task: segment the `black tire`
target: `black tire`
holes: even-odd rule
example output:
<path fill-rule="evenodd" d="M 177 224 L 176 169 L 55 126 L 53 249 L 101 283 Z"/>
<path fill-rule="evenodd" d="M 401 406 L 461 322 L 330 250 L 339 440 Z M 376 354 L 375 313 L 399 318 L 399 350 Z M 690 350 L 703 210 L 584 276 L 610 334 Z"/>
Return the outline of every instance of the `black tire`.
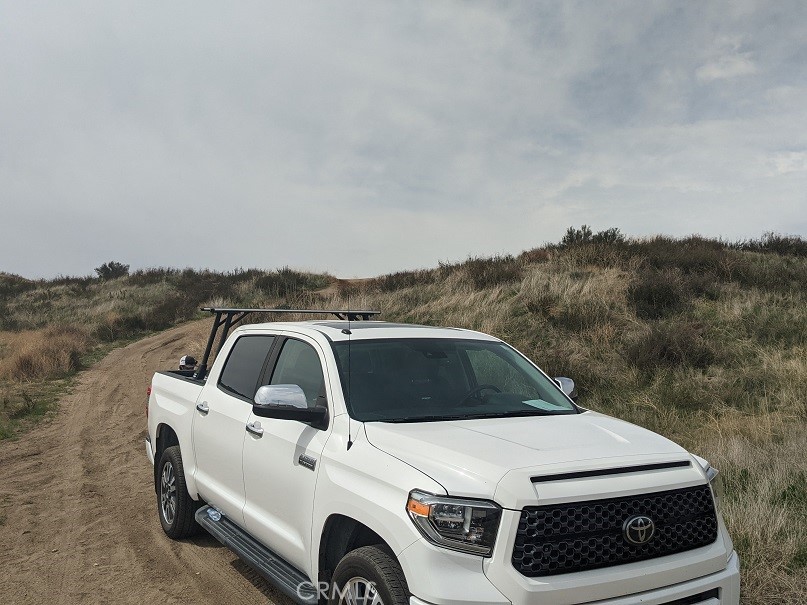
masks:
<path fill-rule="evenodd" d="M 345 584 L 353 579 L 360 578 L 374 584 L 384 605 L 408 605 L 410 595 L 405 577 L 397 560 L 384 548 L 377 546 L 366 546 L 354 550 L 345 555 L 338 564 L 332 576 L 332 585 L 328 595 L 328 605 L 340 605 L 340 598 L 343 593 Z"/>
<path fill-rule="evenodd" d="M 195 535 L 202 528 L 196 523 L 194 515 L 202 503 L 193 500 L 189 495 L 185 481 L 183 464 L 179 445 L 165 448 L 158 465 L 158 471 L 155 477 L 157 496 L 157 511 L 163 529 L 167 535 L 173 539 L 181 539 Z"/>

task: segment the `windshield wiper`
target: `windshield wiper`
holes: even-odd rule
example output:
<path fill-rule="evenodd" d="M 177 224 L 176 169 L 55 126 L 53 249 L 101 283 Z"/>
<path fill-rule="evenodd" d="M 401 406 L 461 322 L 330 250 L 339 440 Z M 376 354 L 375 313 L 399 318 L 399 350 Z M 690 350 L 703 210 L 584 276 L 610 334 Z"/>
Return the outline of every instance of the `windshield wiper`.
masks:
<path fill-rule="evenodd" d="M 550 416 L 562 414 L 566 412 L 550 411 L 534 409 L 530 410 L 514 410 L 503 412 L 494 412 L 474 414 L 467 414 L 461 418 L 468 419 L 493 418 L 521 417 L 522 416 Z"/>
<path fill-rule="evenodd" d="M 465 420 L 491 418 L 523 417 L 530 416 L 545 416 L 562 415 L 567 412 L 561 411 L 548 411 L 536 409 L 529 409 L 527 410 L 514 410 L 499 412 L 493 412 L 470 414 L 438 415 L 432 415 L 390 419 L 380 419 L 380 421 L 394 423 L 434 422 L 438 421 Z"/>
<path fill-rule="evenodd" d="M 468 417 L 465 415 L 429 415 L 425 416 L 409 417 L 404 418 L 386 419 L 379 419 L 383 422 L 398 423 L 427 422 L 457 420 L 462 420 Z"/>

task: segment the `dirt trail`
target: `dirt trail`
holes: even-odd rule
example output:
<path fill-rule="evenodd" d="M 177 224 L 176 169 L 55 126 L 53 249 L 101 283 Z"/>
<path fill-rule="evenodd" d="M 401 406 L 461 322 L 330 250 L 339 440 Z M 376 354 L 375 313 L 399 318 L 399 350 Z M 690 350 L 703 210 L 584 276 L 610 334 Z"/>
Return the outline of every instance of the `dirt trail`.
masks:
<path fill-rule="evenodd" d="M 172 367 L 183 353 L 200 353 L 209 327 L 209 321 L 200 321 L 175 328 L 114 351 L 93 368 L 81 375 L 72 393 L 65 397 L 55 418 L 23 435 L 19 440 L 0 442 L 0 600 L 3 604 L 146 603 L 276 603 L 284 605 L 290 602 L 216 541 L 206 535 L 185 542 L 173 542 L 164 535 L 158 521 L 151 472 L 144 450 L 146 389 L 155 369 Z"/>

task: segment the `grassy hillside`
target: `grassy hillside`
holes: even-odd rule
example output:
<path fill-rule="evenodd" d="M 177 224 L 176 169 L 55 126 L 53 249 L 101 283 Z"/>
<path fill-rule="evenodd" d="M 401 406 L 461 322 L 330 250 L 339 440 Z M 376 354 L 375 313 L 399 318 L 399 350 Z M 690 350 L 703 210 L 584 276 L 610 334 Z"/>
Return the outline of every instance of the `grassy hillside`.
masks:
<path fill-rule="evenodd" d="M 807 603 L 807 441 L 807 241 L 773 236 L 735 244 L 698 238 L 626 240 L 615 230 L 593 234 L 585 228 L 568 232 L 563 243 L 530 250 L 519 255 L 441 264 L 435 269 L 396 273 L 358 282 L 293 272 L 244 271 L 226 274 L 152 270 L 105 281 L 87 278 L 32 282 L 11 276 L 0 277 L 0 308 L 4 332 L 0 334 L 0 379 L 5 380 L 4 408 L 0 408 L 0 427 L 38 407 L 29 385 L 46 390 L 85 363 L 85 356 L 114 342 L 194 317 L 199 303 L 368 307 L 382 309 L 384 319 L 480 329 L 508 340 L 552 374 L 574 377 L 584 406 L 635 422 L 665 435 L 712 461 L 723 473 L 726 492 L 721 506 L 743 561 L 743 603 Z M 27 388 L 29 403 L 17 393 Z"/>
<path fill-rule="evenodd" d="M 250 305 L 282 300 L 303 291 L 324 288 L 334 279 L 329 276 L 303 273 L 286 268 L 277 271 L 239 270 L 227 273 L 158 268 L 115 277 L 70 277 L 33 281 L 14 275 L 0 273 L 0 439 L 13 435 L 19 427 L 29 424 L 31 420 L 51 412 L 60 394 L 69 387 L 75 373 L 115 346 L 193 318 L 205 316 L 198 309 L 204 304 L 221 302 L 224 298 Z"/>

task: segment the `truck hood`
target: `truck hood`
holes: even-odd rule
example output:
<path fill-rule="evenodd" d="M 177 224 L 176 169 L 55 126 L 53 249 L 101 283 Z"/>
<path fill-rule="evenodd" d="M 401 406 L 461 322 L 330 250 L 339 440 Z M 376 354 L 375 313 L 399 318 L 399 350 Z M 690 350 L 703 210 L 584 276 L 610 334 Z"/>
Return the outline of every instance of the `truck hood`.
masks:
<path fill-rule="evenodd" d="M 501 506 L 516 508 L 539 497 L 531 480 L 534 475 L 597 470 L 670 461 L 693 460 L 684 449 L 662 436 L 632 424 L 588 410 L 583 414 L 414 423 L 365 423 L 366 436 L 372 445 L 418 469 L 442 485 L 448 494 L 497 500 Z M 674 482 L 703 482 L 700 469 L 690 468 L 687 474 L 675 476 Z M 590 495 L 599 492 L 613 494 L 617 489 L 600 481 L 588 486 Z M 568 487 L 573 481 L 558 481 L 574 493 L 581 486 Z M 552 499 L 563 496 L 553 485 Z M 505 487 L 496 499 L 497 487 L 501 482 Z M 676 474 L 668 473 L 662 483 Z"/>

